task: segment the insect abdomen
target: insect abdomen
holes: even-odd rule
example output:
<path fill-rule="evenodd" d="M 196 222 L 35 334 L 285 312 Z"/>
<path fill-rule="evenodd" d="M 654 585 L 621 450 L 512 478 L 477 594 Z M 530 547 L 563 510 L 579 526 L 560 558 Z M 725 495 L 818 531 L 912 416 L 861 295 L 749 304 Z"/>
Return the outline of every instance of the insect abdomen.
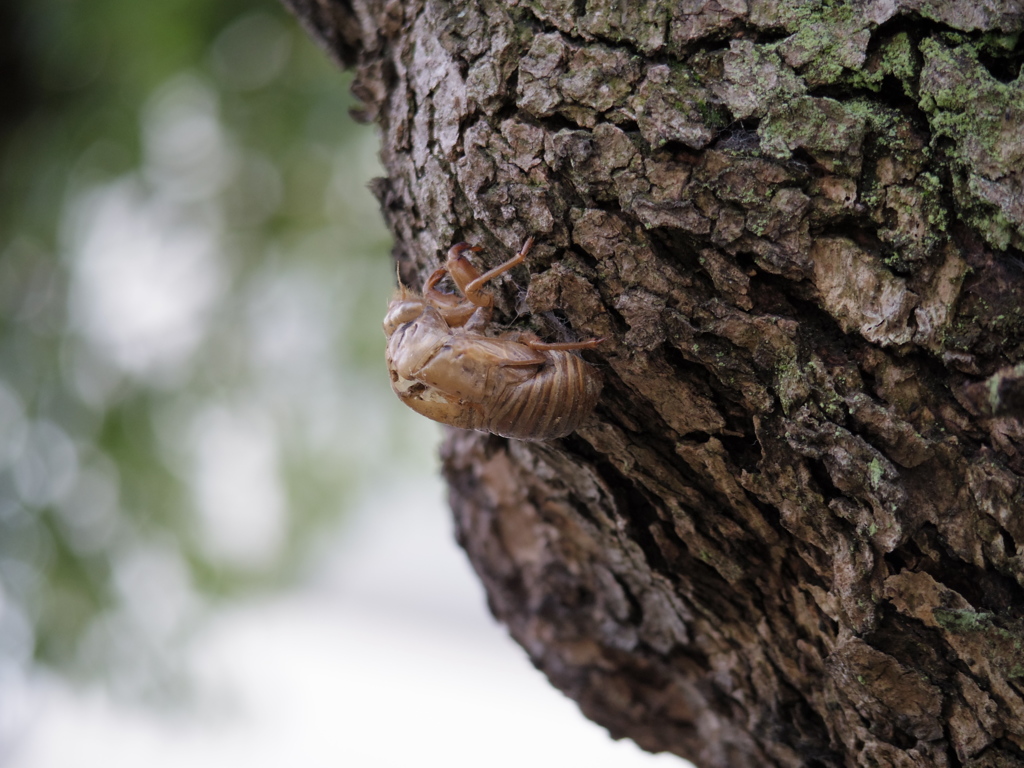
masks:
<path fill-rule="evenodd" d="M 543 440 L 563 437 L 575 430 L 594 407 L 600 394 L 602 384 L 598 372 L 578 356 L 564 351 L 548 351 L 546 364 L 530 379 L 511 388 L 495 401 L 485 429 L 501 436 L 527 440 Z"/>

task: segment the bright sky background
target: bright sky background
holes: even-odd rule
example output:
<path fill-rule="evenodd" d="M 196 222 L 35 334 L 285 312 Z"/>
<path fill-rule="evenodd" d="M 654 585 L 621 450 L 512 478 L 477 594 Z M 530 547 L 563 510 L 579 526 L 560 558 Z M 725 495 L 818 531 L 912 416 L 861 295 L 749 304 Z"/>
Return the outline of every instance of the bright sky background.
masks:
<path fill-rule="evenodd" d="M 4 764 L 9 768 L 118 767 L 174 768 L 279 767 L 283 765 L 376 768 L 434 765 L 499 768 L 687 766 L 686 762 L 669 755 L 649 756 L 630 742 L 613 742 L 603 729 L 582 718 L 575 704 L 551 687 L 486 611 L 483 595 L 463 553 L 454 545 L 440 481 L 427 473 L 395 488 L 386 497 L 367 498 L 343 534 L 323 544 L 319 565 L 299 590 L 219 611 L 191 643 L 188 664 L 195 674 L 199 706 L 193 711 L 168 712 L 117 701 L 95 690 L 74 690 L 62 681 L 38 677 L 14 689 L 18 706 L 7 708 L 7 734 L 17 733 Z"/>

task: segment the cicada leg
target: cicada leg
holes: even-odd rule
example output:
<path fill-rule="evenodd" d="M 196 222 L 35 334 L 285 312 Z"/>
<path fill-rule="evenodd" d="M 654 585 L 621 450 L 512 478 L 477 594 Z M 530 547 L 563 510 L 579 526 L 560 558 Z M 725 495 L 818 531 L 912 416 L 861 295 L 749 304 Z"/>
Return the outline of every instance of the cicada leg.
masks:
<path fill-rule="evenodd" d="M 436 292 L 435 287 L 444 277 L 447 273 L 447 267 L 440 267 L 431 274 L 426 281 L 423 288 L 423 294 L 425 295 L 432 292 Z"/>
<path fill-rule="evenodd" d="M 481 294 L 481 288 L 488 282 L 522 263 L 534 245 L 534 239 L 531 235 L 525 242 L 520 251 L 511 259 L 482 274 L 474 277 L 466 283 L 461 282 L 457 276 L 452 272 L 453 278 L 467 298 L 474 303 L 482 305 L 476 298 L 482 295 L 487 296 L 487 300 L 492 301 L 488 294 Z"/>
<path fill-rule="evenodd" d="M 549 343 L 543 341 L 533 333 L 523 332 L 511 332 L 502 337 L 514 340 L 534 350 L 541 351 L 571 351 L 585 349 L 593 349 L 603 342 L 604 338 L 599 338 L 576 342 Z"/>
<path fill-rule="evenodd" d="M 462 255 L 465 251 L 478 252 L 483 248 L 462 243 L 457 244 L 450 249 L 445 267 L 459 290 L 469 302 L 477 306 L 493 306 L 493 297 L 482 288 L 490 281 L 523 262 L 533 246 L 534 238 L 530 236 L 524 244 L 521 250 L 510 260 L 482 274 Z"/>
<path fill-rule="evenodd" d="M 425 301 L 431 306 L 438 310 L 450 327 L 458 327 L 466 324 L 478 309 L 476 305 L 457 295 L 443 292 L 437 289 L 436 285 L 449 273 L 446 266 L 437 269 L 429 276 L 424 285 L 423 294 Z"/>
<path fill-rule="evenodd" d="M 534 341 L 527 340 L 522 343 L 534 350 L 559 351 L 568 351 L 584 349 L 591 349 L 596 347 L 604 341 L 603 337 L 579 342 L 553 343 L 546 343 L 538 340 Z"/>

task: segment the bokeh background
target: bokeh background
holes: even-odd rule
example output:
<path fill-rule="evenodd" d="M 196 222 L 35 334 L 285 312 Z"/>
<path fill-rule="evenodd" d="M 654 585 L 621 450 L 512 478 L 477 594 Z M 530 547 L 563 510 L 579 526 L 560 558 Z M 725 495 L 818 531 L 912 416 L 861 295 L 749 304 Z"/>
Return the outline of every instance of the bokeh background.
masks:
<path fill-rule="evenodd" d="M 0 397 L 0 765 L 39 768 L 71 766 L 321 766 L 638 765 L 678 759 L 644 755 L 631 744 L 613 742 L 548 685 L 486 614 L 484 598 L 452 540 L 435 458 L 439 429 L 397 404 L 386 381 L 380 320 L 393 284 L 388 237 L 366 183 L 380 173 L 373 130 L 352 120 L 348 80 L 272 0 L 9 0 L 0 6 Z"/>

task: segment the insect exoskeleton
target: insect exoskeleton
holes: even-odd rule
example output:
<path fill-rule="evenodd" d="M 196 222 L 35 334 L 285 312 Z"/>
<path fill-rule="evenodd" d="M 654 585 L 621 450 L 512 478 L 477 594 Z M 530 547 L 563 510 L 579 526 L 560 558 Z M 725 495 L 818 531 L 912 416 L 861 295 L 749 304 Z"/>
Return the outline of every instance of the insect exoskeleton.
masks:
<path fill-rule="evenodd" d="M 596 405 L 602 386 L 601 375 L 574 351 L 595 347 L 602 339 L 565 343 L 545 343 L 532 333 L 510 332 L 489 335 L 494 299 L 485 286 L 490 281 L 524 261 L 534 242 L 531 236 L 512 259 L 482 274 L 470 264 L 465 254 L 483 249 L 462 242 L 451 247 L 445 265 L 429 275 L 422 296 L 401 285 L 391 301 L 383 325 L 387 340 L 386 358 L 393 390 L 406 405 L 426 417 L 445 424 L 525 440 L 543 440 L 563 437 L 576 430 Z M 435 287 L 448 274 L 462 296 L 442 292 Z"/>

